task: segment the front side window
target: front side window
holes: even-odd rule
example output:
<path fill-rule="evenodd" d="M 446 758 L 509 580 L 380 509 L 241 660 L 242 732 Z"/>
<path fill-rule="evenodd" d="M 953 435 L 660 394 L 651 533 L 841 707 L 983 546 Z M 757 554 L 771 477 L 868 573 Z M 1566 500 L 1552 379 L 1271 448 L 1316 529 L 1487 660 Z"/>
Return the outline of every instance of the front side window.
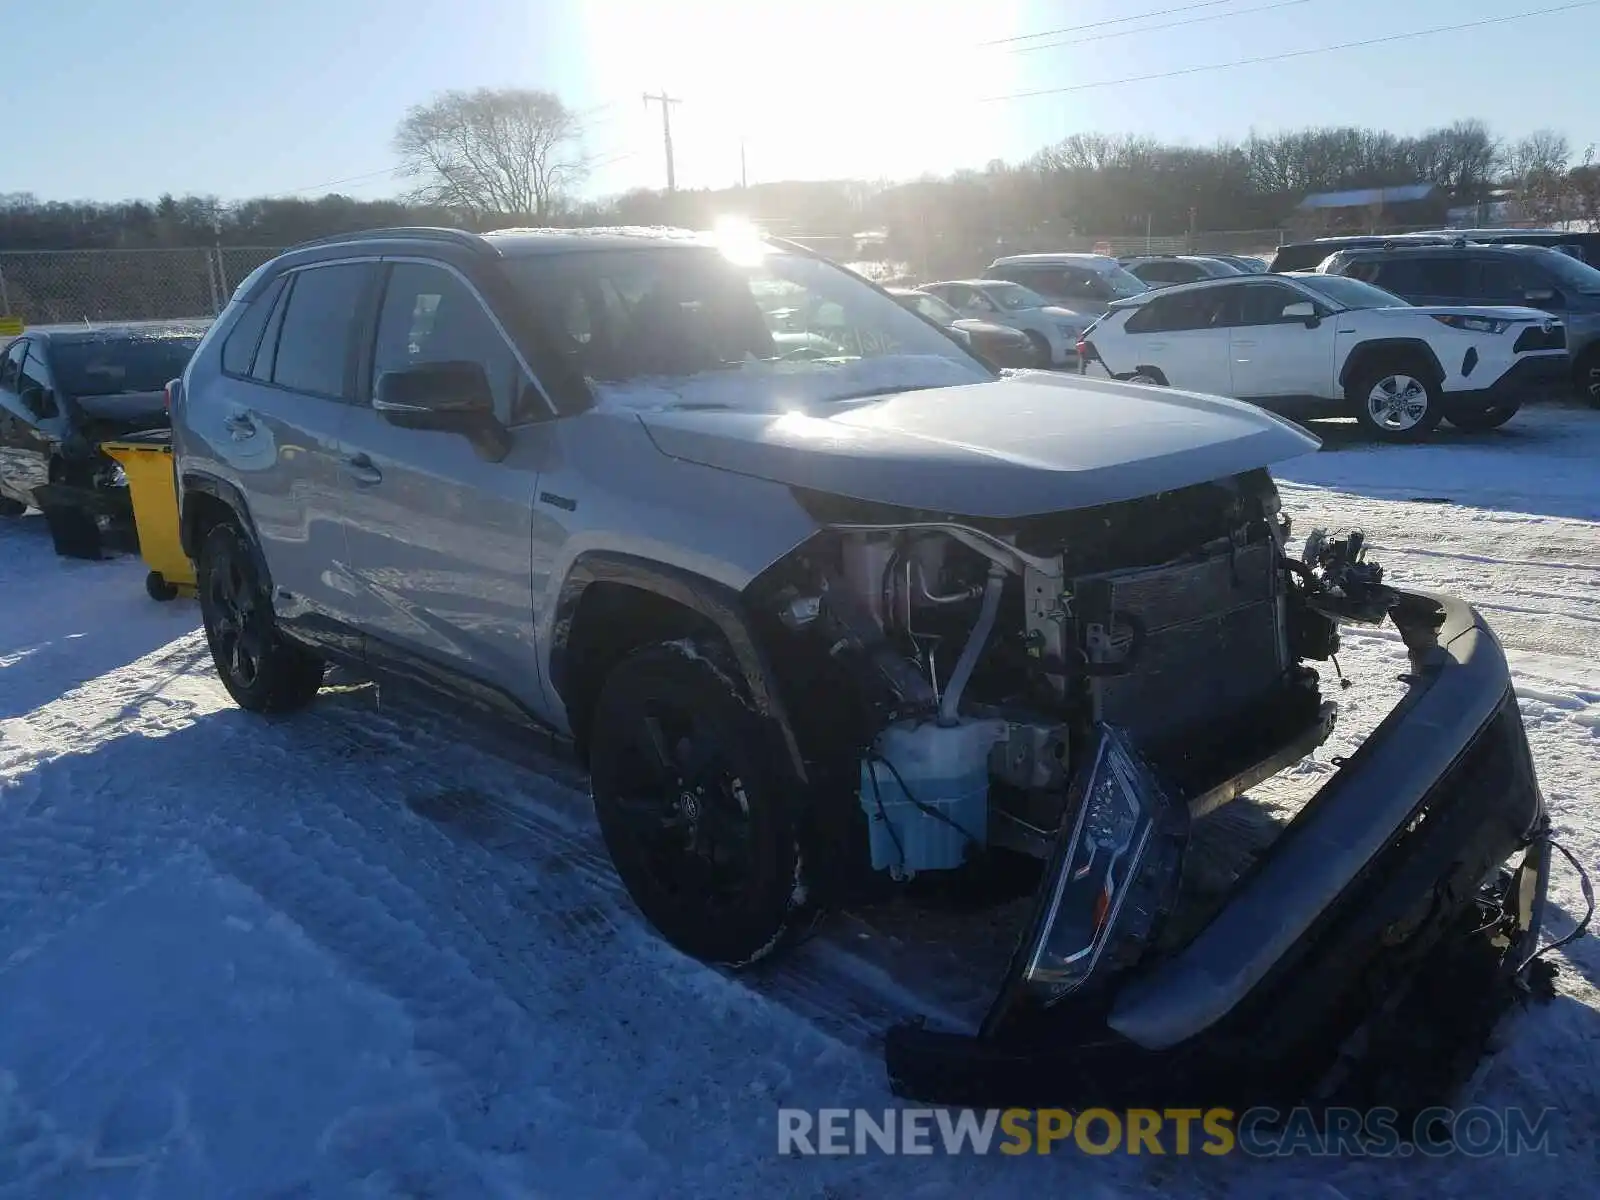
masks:
<path fill-rule="evenodd" d="M 1342 309 L 1365 309 L 1408 306 L 1408 302 L 1399 296 L 1352 276 L 1330 275 L 1315 275 L 1300 279 L 1302 286 L 1317 293 Z"/>
<path fill-rule="evenodd" d="M 762 410 L 786 403 L 829 402 L 906 390 L 982 382 L 996 377 L 993 371 L 897 302 L 829 262 L 768 247 L 726 255 L 713 246 L 693 244 L 665 247 L 583 249 L 506 259 L 504 270 L 541 327 L 600 397 L 663 406 L 681 403 Z M 571 319 L 580 297 L 585 320 L 581 338 Z"/>
<path fill-rule="evenodd" d="M 484 367 L 501 419 L 509 419 L 520 370 L 511 349 L 472 290 L 451 272 L 439 266 L 400 262 L 391 268 L 378 321 L 373 362 L 373 384 L 382 373 L 424 364 L 448 362 L 475 362 Z M 569 335 L 586 342 L 592 335 L 592 322 L 585 306 L 579 305 L 565 313 Z"/>
<path fill-rule="evenodd" d="M 348 396 L 347 373 L 355 322 L 370 269 L 369 264 L 349 263 L 303 269 L 295 273 L 277 335 L 275 359 L 271 371 L 272 382 L 285 388 L 328 398 L 340 399 Z"/>
<path fill-rule="evenodd" d="M 22 363 L 28 349 L 28 342 L 19 338 L 11 344 L 0 364 L 0 389 L 14 394 L 20 391 L 20 378 Z"/>
<path fill-rule="evenodd" d="M 47 364 L 41 354 L 41 347 L 31 344 L 21 368 L 18 384 L 18 390 L 24 403 L 38 419 L 50 419 L 60 414 L 54 399 L 50 373 Z"/>

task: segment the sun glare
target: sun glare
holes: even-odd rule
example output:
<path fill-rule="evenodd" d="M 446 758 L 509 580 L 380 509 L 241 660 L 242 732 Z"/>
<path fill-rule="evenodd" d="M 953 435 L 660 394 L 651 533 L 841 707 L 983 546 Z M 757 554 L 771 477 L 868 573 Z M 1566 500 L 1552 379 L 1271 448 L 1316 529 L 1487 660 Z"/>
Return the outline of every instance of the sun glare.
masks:
<path fill-rule="evenodd" d="M 962 147 L 985 144 L 984 132 L 996 112 L 974 101 L 1006 89 L 1012 60 L 973 55 L 976 44 L 1005 34 L 1012 0 L 981 6 L 947 0 L 878 0 L 869 4 L 816 0 L 801 7 L 718 0 L 690 0 L 675 6 L 592 0 L 584 6 L 585 52 L 593 93 L 617 113 L 600 142 L 625 141 L 637 157 L 640 184 L 659 187 L 662 165 L 660 108 L 643 104 L 643 92 L 664 89 L 682 101 L 671 110 L 679 186 L 720 188 L 740 181 L 742 142 L 750 180 L 909 177 L 928 171 L 980 165 L 961 158 Z"/>

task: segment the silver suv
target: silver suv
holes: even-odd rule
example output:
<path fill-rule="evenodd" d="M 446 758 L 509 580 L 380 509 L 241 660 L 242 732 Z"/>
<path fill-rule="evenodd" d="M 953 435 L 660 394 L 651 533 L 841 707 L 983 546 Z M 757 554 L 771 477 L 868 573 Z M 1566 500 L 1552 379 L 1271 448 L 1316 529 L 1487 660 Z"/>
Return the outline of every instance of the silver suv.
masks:
<path fill-rule="evenodd" d="M 1341 1045 L 1364 1002 L 1416 971 L 1428 947 L 1479 939 L 1488 971 L 1454 987 L 1488 994 L 1526 969 L 1548 862 L 1546 822 L 1505 660 L 1483 620 L 1463 602 L 1392 589 L 1359 540 L 1312 534 L 1296 558 L 1267 464 L 1317 448 L 1304 430 L 1243 402 L 1043 372 L 1001 374 L 863 279 L 786 242 L 657 231 L 455 231 L 392 229 L 334 239 L 286 252 L 243 282 L 174 390 L 173 429 L 184 547 L 196 559 L 205 630 L 222 682 L 245 709 L 282 712 L 311 702 L 329 661 L 512 717 L 566 739 L 589 771 L 600 829 L 629 894 L 668 940 L 702 959 L 744 966 L 795 940 L 822 911 L 892 892 L 915 903 L 921 879 L 997 879 L 1031 905 L 1002 986 L 974 1036 L 905 1025 L 888 1039 L 891 1074 L 905 1092 L 950 1095 L 960 1065 L 1084 1045 L 1082 1075 L 1103 1065 L 1120 1084 L 1226 1059 L 1233 1084 Z M 1210 815 L 1327 739 L 1337 709 L 1308 663 L 1333 658 L 1341 621 L 1396 624 L 1415 657 L 1407 699 L 1278 837 Z M 1202 841 L 1207 872 L 1181 870 Z"/>

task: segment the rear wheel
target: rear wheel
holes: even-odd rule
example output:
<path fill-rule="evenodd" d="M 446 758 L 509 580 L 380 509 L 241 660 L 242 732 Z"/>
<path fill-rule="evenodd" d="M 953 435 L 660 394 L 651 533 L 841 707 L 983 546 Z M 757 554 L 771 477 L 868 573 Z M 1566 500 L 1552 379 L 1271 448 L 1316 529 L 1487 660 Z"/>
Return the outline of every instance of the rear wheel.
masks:
<path fill-rule="evenodd" d="M 0 518 L 12 518 L 22 516 L 26 511 L 28 506 L 19 501 L 5 497 L 0 497 Z"/>
<path fill-rule="evenodd" d="M 614 668 L 604 683 L 595 710 L 591 740 L 592 785 L 598 821 L 613 863 L 635 903 L 666 940 L 689 955 L 714 963 L 741 967 L 767 957 L 806 925 L 809 906 L 800 879 L 801 859 L 793 816 L 794 778 L 766 720 L 749 708 L 731 673 L 713 665 L 708 652 L 665 643 L 640 649 Z"/>
<path fill-rule="evenodd" d="M 1053 364 L 1053 355 L 1049 343 L 1042 335 L 1035 331 L 1026 331 L 1026 335 L 1032 347 L 1033 353 L 1033 365 L 1040 368 L 1050 368 Z"/>
<path fill-rule="evenodd" d="M 1420 440 L 1436 429 L 1442 418 L 1439 403 L 1439 386 L 1417 364 L 1389 362 L 1362 368 L 1353 376 L 1346 395 L 1354 407 L 1357 419 L 1367 431 L 1386 441 L 1405 442 Z"/>
<path fill-rule="evenodd" d="M 1151 368 L 1142 368 L 1122 377 L 1123 381 L 1149 386 L 1166 386 L 1166 380 L 1159 372 Z"/>
<path fill-rule="evenodd" d="M 287 639 L 280 633 L 251 548 L 235 526 L 225 523 L 212 528 L 202 545 L 196 577 L 205 632 L 218 674 L 227 691 L 241 708 L 257 712 L 287 712 L 304 707 L 318 694 L 325 664 Z"/>
<path fill-rule="evenodd" d="M 1483 432 L 1499 428 L 1508 422 L 1520 409 L 1521 405 L 1520 401 L 1488 406 L 1486 409 L 1453 413 L 1446 418 L 1449 424 L 1456 428 L 1469 432 Z"/>

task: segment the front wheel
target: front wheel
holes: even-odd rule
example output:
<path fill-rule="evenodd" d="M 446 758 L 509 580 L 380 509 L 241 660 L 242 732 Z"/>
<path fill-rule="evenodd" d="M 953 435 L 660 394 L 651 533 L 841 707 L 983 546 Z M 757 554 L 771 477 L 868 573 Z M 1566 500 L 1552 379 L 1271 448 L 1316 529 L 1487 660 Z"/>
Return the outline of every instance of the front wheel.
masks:
<path fill-rule="evenodd" d="M 1487 408 L 1453 413 L 1446 418 L 1451 426 L 1467 432 L 1485 432 L 1501 427 L 1514 417 L 1521 407 L 1520 401 L 1492 405 Z"/>
<path fill-rule="evenodd" d="M 730 674 L 712 663 L 713 652 L 664 643 L 637 650 L 611 671 L 604 683 L 594 712 L 590 744 L 591 778 L 597 817 L 609 854 L 629 894 L 651 924 L 675 947 L 703 961 L 738 967 L 766 958 L 800 930 L 810 907 L 801 879 L 801 858 L 793 813 L 795 781 L 767 720 L 751 710 Z"/>
<path fill-rule="evenodd" d="M 1351 381 L 1347 395 L 1354 407 L 1357 420 L 1369 432 L 1386 441 L 1407 442 L 1420 440 L 1436 429 L 1442 418 L 1440 407 L 1440 389 L 1430 376 L 1413 366 L 1387 364 L 1364 368 Z"/>
<path fill-rule="evenodd" d="M 1026 331 L 1026 335 L 1032 348 L 1033 360 L 1033 365 L 1041 369 L 1050 368 L 1053 364 L 1053 354 L 1049 343 L 1045 337 L 1035 331 Z"/>
<path fill-rule="evenodd" d="M 286 712 L 305 707 L 318 694 L 325 664 L 285 638 L 280 631 L 250 546 L 235 526 L 223 523 L 212 529 L 202 544 L 197 573 L 197 587 L 207 641 L 221 682 L 240 708 L 255 712 Z"/>

